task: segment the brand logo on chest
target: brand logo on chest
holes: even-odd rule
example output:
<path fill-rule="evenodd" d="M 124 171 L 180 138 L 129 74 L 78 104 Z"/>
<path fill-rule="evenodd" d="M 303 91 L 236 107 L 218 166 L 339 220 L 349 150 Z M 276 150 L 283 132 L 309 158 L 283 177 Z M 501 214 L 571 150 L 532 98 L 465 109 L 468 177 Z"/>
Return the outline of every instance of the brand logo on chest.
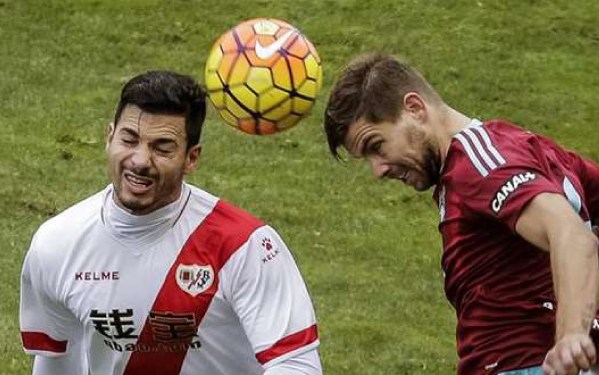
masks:
<path fill-rule="evenodd" d="M 214 271 L 211 265 L 203 265 L 191 264 L 193 265 L 180 264 L 177 269 L 175 276 L 177 284 L 181 289 L 194 297 L 210 288 L 212 286 L 214 279 Z"/>
<path fill-rule="evenodd" d="M 509 196 L 521 186 L 521 185 L 533 180 L 536 179 L 536 174 L 531 172 L 526 172 L 513 175 L 502 185 L 496 193 L 494 198 L 491 203 L 491 208 L 494 213 L 499 213 L 505 202 Z"/>
<path fill-rule="evenodd" d="M 79 272 L 75 272 L 74 281 L 108 281 L 119 280 L 120 276 L 118 271 L 83 271 Z"/>

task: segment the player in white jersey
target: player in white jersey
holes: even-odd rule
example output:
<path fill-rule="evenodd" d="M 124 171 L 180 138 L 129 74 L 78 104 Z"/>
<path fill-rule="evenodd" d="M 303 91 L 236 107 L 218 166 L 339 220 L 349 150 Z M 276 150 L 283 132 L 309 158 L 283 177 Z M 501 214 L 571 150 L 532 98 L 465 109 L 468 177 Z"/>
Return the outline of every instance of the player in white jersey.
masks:
<path fill-rule="evenodd" d="M 200 132 L 205 114 L 204 92 L 191 77 L 163 71 L 143 74 L 132 79 L 123 88 L 114 123 L 110 126 L 106 148 L 111 184 L 102 191 L 84 200 L 44 223 L 35 234 L 23 266 L 21 286 L 21 332 L 25 352 L 35 355 L 33 374 L 155 375 L 322 374 L 317 348 L 319 343 L 316 321 L 308 292 L 289 250 L 274 230 L 249 214 L 183 181 L 183 176 L 193 171 L 198 161 Z"/>

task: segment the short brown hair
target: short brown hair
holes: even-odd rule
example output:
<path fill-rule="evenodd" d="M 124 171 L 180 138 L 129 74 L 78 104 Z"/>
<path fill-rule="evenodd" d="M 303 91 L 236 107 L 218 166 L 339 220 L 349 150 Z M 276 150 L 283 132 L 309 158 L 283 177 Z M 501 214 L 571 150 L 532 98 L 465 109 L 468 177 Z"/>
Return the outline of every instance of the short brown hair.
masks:
<path fill-rule="evenodd" d="M 324 126 L 330 151 L 336 158 L 340 158 L 338 148 L 343 144 L 349 126 L 361 118 L 373 123 L 384 121 L 394 121 L 400 116 L 405 94 L 409 92 L 417 92 L 432 100 L 440 100 L 439 96 L 435 91 L 417 71 L 393 56 L 379 53 L 369 53 L 357 57 L 344 69 L 330 95 L 325 112 Z"/>

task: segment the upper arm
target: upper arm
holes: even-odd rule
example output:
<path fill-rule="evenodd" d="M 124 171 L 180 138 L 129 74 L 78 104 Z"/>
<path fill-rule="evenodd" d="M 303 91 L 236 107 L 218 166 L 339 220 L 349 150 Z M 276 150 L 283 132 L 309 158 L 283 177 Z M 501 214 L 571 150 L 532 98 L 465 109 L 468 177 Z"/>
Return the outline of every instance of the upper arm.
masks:
<path fill-rule="evenodd" d="M 32 375 L 44 375 L 67 374 L 88 374 L 88 368 L 87 359 L 82 340 L 73 339 L 69 341 L 69 349 L 67 353 L 58 357 L 51 357 L 39 355 L 36 355 L 34 361 Z"/>
<path fill-rule="evenodd" d="M 543 149 L 537 143 L 534 138 L 521 131 L 510 128 L 503 129 L 500 135 L 494 134 L 483 127 L 475 127 L 464 130 L 461 138 L 457 138 L 459 142 L 454 161 L 449 188 L 453 188 L 452 193 L 458 197 L 462 215 L 469 216 L 475 221 L 482 216 L 498 220 L 515 232 L 516 223 L 524 208 L 534 197 L 542 193 L 562 193 L 561 181 L 556 181 L 555 177 L 548 168 Z"/>
<path fill-rule="evenodd" d="M 266 370 L 264 375 L 322 375 L 322 368 L 318 351 L 315 347 L 314 349 L 308 351 L 287 359 L 270 367 Z"/>
<path fill-rule="evenodd" d="M 314 311 L 308 291 L 294 260 L 286 245 L 272 228 L 265 226 L 256 230 L 245 245 L 230 259 L 222 273 L 225 297 L 230 301 L 239 319 L 254 350 L 257 360 L 266 368 L 283 359 L 317 347 L 318 343 L 318 336 Z"/>
<path fill-rule="evenodd" d="M 52 284 L 55 274 L 51 262 L 40 254 L 39 247 L 43 241 L 38 241 L 35 236 L 32 244 L 25 258 L 21 275 L 20 302 L 20 327 L 24 350 L 29 354 L 55 357 L 64 355 L 71 351 L 72 339 L 76 339 L 80 329 L 80 325 L 73 315 L 58 299 L 55 295 L 56 286 Z"/>
<path fill-rule="evenodd" d="M 560 194 L 550 193 L 541 193 L 533 198 L 525 207 L 521 213 L 516 223 L 516 232 L 526 240 L 542 250 L 549 251 L 551 243 L 557 241 L 560 235 L 576 233 L 580 231 L 588 232 L 588 228 L 578 214 L 574 210 L 566 198 Z"/>

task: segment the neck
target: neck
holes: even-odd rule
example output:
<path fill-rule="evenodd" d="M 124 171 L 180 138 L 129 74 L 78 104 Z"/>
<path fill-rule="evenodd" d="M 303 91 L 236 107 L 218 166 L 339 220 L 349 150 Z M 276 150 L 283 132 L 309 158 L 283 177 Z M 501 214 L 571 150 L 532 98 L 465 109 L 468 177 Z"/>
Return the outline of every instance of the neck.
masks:
<path fill-rule="evenodd" d="M 109 230 L 117 237 L 122 240 L 127 241 L 146 244 L 155 240 L 160 237 L 175 224 L 185 206 L 190 193 L 188 186 L 183 186 L 181 195 L 174 201 L 151 212 L 144 215 L 139 215 L 133 214 L 130 210 L 126 210 L 119 206 L 116 199 L 113 198 L 114 194 L 112 188 L 109 190 L 103 205 L 102 216 L 103 221 Z"/>
<path fill-rule="evenodd" d="M 440 126 L 437 130 L 437 140 L 439 147 L 440 156 L 441 160 L 441 164 L 444 164 L 451 142 L 453 136 L 463 130 L 469 123 L 472 119 L 444 104 L 444 107 L 440 109 L 439 118 L 439 122 Z"/>
<path fill-rule="evenodd" d="M 152 205 L 147 207 L 143 207 L 137 208 L 129 206 L 130 207 L 125 206 L 119 197 L 115 190 L 113 194 L 113 200 L 116 205 L 124 211 L 131 215 L 138 216 L 143 216 L 148 215 L 162 208 L 171 204 L 179 199 L 182 193 L 183 184 L 179 185 L 167 199 L 156 202 Z"/>

